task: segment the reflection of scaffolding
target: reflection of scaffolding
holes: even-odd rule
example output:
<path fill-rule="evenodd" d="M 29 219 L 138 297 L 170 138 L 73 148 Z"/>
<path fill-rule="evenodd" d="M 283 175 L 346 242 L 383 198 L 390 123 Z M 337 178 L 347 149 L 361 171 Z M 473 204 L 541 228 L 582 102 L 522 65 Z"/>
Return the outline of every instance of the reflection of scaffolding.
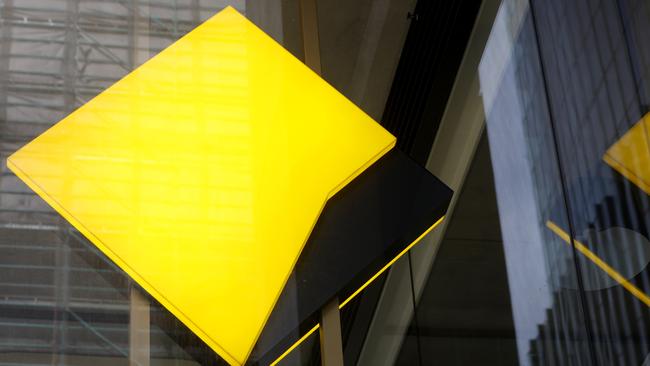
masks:
<path fill-rule="evenodd" d="M 19 358 L 31 364 L 66 364 L 66 357 L 95 356 L 126 358 L 128 353 L 128 278 L 109 263 L 42 201 L 6 169 L 4 161 L 9 154 L 119 79 L 151 55 L 159 51 L 225 6 L 225 2 L 212 0 L 0 0 L 0 156 L 3 160 L 0 181 L 0 355 L 0 364 L 15 364 Z M 152 330 L 152 358 L 188 358 L 185 354 L 160 331 Z"/>

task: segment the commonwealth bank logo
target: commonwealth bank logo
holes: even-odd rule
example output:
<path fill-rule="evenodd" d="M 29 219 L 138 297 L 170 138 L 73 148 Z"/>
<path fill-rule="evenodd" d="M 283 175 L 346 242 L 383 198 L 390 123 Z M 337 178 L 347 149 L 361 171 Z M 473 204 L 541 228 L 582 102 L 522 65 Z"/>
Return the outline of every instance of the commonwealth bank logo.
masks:
<path fill-rule="evenodd" d="M 292 331 L 281 321 L 283 312 L 294 312 L 303 325 L 329 300 L 338 295 L 343 307 L 370 281 L 441 220 L 451 196 L 450 189 L 394 148 L 396 138 L 232 8 L 226 8 L 20 149 L 8 159 L 8 166 L 14 173 L 227 362 L 236 366 L 247 362 L 261 334 L 270 326 L 279 335 Z"/>

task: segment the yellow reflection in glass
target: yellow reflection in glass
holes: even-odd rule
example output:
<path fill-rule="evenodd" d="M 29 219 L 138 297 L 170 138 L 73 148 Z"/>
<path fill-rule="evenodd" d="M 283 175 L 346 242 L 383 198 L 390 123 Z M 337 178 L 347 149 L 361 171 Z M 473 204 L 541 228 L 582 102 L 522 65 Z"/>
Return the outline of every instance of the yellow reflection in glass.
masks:
<path fill-rule="evenodd" d="M 395 138 L 232 8 L 227 8 L 188 34 L 8 158 L 8 167 L 230 364 L 243 364 L 247 359 L 327 199 L 394 146 Z"/>
<path fill-rule="evenodd" d="M 618 283 L 630 293 L 642 302 L 647 306 L 650 307 L 650 297 L 632 283 L 598 256 L 590 250 L 586 245 L 579 241 L 573 239 L 573 244 L 578 252 L 582 254 Z M 571 239 L 568 233 L 567 233 L 552 221 L 547 221 L 546 226 L 566 243 L 570 245 Z"/>
<path fill-rule="evenodd" d="M 650 194 L 650 113 L 647 114 L 628 131 L 614 144 L 609 148 L 603 157 L 604 161 L 613 168 L 648 194 Z"/>

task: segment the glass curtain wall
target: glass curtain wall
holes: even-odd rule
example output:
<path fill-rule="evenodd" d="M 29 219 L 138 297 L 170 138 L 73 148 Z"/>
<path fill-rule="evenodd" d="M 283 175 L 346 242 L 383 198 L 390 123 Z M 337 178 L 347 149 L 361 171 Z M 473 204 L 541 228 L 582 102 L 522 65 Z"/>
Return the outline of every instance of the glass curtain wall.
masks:
<path fill-rule="evenodd" d="M 396 363 L 402 365 L 650 365 L 650 48 L 647 38 L 650 33 L 650 2 L 639 0 L 502 0 L 477 68 L 468 71 L 480 84 L 480 102 L 467 95 L 462 103 L 483 103 L 486 129 L 454 207 L 416 311 L 404 337 Z"/>
<path fill-rule="evenodd" d="M 606 1 L 503 1 L 479 69 L 509 283 L 520 365 L 644 365 L 650 362 L 650 236 L 648 230 L 650 220 L 648 98 L 649 48 L 647 40 L 650 5 L 644 1 L 628 0 Z"/>

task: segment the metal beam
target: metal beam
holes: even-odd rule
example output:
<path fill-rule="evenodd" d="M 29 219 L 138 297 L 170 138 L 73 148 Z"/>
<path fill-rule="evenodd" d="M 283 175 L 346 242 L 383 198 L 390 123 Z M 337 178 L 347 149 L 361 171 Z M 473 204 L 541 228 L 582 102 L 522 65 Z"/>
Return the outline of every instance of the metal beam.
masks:
<path fill-rule="evenodd" d="M 318 74 L 321 75 L 321 66 L 320 45 L 318 23 L 318 18 L 316 0 L 300 0 L 299 3 L 301 28 L 302 32 L 305 63 L 308 66 Z"/>
<path fill-rule="evenodd" d="M 341 332 L 339 304 L 338 299 L 334 299 L 324 306 L 321 310 L 321 319 L 320 336 L 321 362 L 323 366 L 343 366 L 343 354 Z"/>
<path fill-rule="evenodd" d="M 132 287 L 130 293 L 130 311 L 129 334 L 129 366 L 150 366 L 150 306 L 149 301 L 145 296 L 141 294 L 139 289 Z"/>
<path fill-rule="evenodd" d="M 339 303 L 338 298 L 334 298 L 321 309 L 321 325 L 320 329 L 321 363 L 324 366 L 343 366 L 343 355 Z M 321 68 L 320 45 L 318 29 L 318 18 L 316 0 L 300 0 L 299 2 L 301 27 L 302 33 L 305 64 L 318 74 L 321 75 Z"/>

